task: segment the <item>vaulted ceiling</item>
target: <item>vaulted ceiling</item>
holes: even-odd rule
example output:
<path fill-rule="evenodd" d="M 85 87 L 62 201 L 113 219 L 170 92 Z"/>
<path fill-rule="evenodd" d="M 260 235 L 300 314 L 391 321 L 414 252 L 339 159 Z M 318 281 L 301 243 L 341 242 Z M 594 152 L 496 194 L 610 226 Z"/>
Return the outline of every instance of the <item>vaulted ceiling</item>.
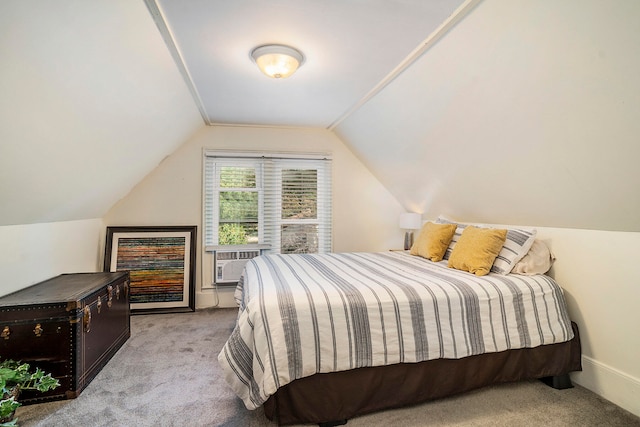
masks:
<path fill-rule="evenodd" d="M 98 0 L 90 2 L 25 0 L 0 4 L 0 225 L 98 218 L 204 124 L 319 127 L 332 129 L 408 210 L 420 211 L 430 218 L 441 213 L 471 221 L 628 231 L 640 231 L 640 169 L 634 165 L 640 156 L 640 78 L 640 30 L 635 21 L 640 14 L 640 2 L 631 1 L 477 0 L 235 0 Z M 299 71 L 287 80 L 271 80 L 260 73 L 248 56 L 253 47 L 267 43 L 284 43 L 302 50 L 307 60 Z"/>

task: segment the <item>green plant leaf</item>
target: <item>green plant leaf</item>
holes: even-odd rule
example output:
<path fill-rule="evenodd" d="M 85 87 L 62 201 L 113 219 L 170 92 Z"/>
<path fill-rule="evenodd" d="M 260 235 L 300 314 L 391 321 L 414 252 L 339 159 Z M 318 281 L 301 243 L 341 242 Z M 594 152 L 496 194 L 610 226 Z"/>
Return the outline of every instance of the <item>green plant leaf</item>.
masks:
<path fill-rule="evenodd" d="M 17 401 L 12 397 L 4 399 L 0 401 L 0 419 L 10 416 L 21 404 Z M 10 423 L 6 425 L 11 425 Z M 4 425 L 6 424 L 1 424 Z"/>
<path fill-rule="evenodd" d="M 21 390 L 37 390 L 42 392 L 54 389 L 60 385 L 59 381 L 37 367 L 34 372 L 30 371 L 30 365 L 26 363 L 17 362 L 10 359 L 0 362 L 0 389 L 3 393 L 8 393 L 12 388 L 17 386 Z"/>

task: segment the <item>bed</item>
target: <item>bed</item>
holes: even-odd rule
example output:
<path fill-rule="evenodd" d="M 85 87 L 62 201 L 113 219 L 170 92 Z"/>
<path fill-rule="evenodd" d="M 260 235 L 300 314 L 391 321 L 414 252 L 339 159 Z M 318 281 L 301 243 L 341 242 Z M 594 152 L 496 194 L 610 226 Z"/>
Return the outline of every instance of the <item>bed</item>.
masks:
<path fill-rule="evenodd" d="M 418 403 L 499 382 L 544 378 L 559 389 L 570 386 L 567 373 L 580 369 L 580 345 L 577 327 L 569 319 L 562 289 L 547 275 L 490 274 L 479 276 L 447 267 L 447 260 L 436 262 L 404 252 L 391 252 L 273 255 L 260 256 L 248 262 L 235 294 L 239 307 L 237 324 L 218 358 L 228 383 L 249 410 L 264 406 L 265 416 L 283 425 L 298 423 L 338 424 L 344 420 L 374 411 Z"/>

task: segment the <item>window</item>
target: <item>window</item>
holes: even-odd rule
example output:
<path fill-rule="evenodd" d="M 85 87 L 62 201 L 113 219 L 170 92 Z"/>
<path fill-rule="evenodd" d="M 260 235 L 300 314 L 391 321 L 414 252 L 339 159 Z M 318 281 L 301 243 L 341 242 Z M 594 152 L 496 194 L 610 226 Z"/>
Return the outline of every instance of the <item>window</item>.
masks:
<path fill-rule="evenodd" d="M 272 252 L 283 253 L 314 253 L 331 251 L 331 161 L 324 158 L 229 157 L 205 153 L 204 214 L 205 246 L 267 244 Z"/>
<path fill-rule="evenodd" d="M 318 241 L 317 236 L 318 232 L 317 185 L 317 170 L 311 169 L 281 169 L 281 186 L 282 210 L 280 230 L 281 234 L 281 253 L 318 253 Z"/>
<path fill-rule="evenodd" d="M 259 239 L 259 202 L 260 196 L 257 178 L 257 168 L 253 166 L 244 166 L 220 165 L 217 172 L 217 179 L 216 192 L 218 196 L 218 245 L 236 245 L 258 243 Z"/>

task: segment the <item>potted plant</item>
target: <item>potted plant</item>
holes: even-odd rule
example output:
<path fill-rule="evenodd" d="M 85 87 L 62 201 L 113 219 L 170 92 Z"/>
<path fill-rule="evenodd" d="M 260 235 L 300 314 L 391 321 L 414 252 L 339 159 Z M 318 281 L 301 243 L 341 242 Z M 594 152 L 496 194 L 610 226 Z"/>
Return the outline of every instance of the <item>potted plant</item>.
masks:
<path fill-rule="evenodd" d="M 9 359 L 4 361 L 0 362 L 0 389 L 2 393 L 2 400 L 0 400 L 0 427 L 5 426 L 13 426 L 17 425 L 17 419 L 14 419 L 15 411 L 21 404 L 18 400 L 21 390 L 36 390 L 42 392 L 54 389 L 60 385 L 58 380 L 38 368 L 31 370 L 29 364 L 15 361 Z"/>

